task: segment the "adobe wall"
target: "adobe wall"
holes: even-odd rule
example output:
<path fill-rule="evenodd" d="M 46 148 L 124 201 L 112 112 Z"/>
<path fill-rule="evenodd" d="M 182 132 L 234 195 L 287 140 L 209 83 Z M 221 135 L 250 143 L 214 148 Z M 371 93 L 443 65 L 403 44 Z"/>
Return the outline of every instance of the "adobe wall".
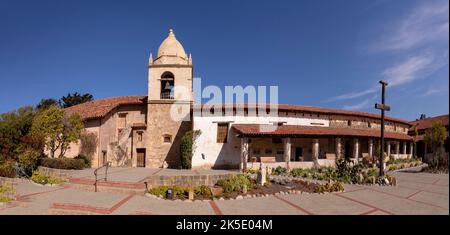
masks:
<path fill-rule="evenodd" d="M 190 115 L 190 104 L 157 103 L 149 103 L 148 108 L 147 129 L 145 141 L 147 147 L 146 150 L 146 167 L 153 168 L 158 168 L 163 166 L 165 160 L 170 168 L 177 168 L 181 166 L 180 153 L 180 145 L 181 139 L 187 131 L 192 130 L 192 121 L 185 121 L 173 120 L 170 116 L 171 108 L 177 111 L 179 107 L 184 110 L 188 110 L 188 119 Z M 164 136 L 170 136 L 172 142 L 168 143 L 164 143 Z"/>

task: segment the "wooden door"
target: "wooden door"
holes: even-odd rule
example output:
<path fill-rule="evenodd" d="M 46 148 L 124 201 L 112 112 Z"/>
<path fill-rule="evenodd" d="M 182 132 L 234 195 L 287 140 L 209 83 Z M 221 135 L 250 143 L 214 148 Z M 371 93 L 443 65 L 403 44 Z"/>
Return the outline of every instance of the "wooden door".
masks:
<path fill-rule="evenodd" d="M 137 149 L 137 167 L 145 167 L 145 149 Z"/>

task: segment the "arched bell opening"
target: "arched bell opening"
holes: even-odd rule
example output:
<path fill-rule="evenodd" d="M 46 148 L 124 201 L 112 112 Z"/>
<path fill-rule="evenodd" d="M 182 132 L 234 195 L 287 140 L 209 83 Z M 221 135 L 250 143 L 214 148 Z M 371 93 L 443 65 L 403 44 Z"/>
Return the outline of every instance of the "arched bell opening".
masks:
<path fill-rule="evenodd" d="M 174 75 L 170 72 L 164 72 L 161 77 L 161 99 L 174 99 Z"/>

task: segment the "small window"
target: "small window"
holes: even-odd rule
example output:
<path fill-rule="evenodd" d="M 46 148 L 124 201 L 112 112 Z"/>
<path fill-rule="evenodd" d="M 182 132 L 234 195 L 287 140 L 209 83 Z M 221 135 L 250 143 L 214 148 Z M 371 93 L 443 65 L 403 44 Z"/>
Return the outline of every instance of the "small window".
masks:
<path fill-rule="evenodd" d="M 277 149 L 277 153 L 276 151 L 277 155 L 283 155 L 284 154 L 284 150 L 282 149 Z"/>
<path fill-rule="evenodd" d="M 118 114 L 117 127 L 120 128 L 125 128 L 126 126 L 126 119 L 127 113 L 120 113 Z"/>
<path fill-rule="evenodd" d="M 218 123 L 217 126 L 217 143 L 226 143 L 227 141 L 228 127 L 228 123 Z"/>
<path fill-rule="evenodd" d="M 142 142 L 143 140 L 143 132 L 139 131 L 141 132 L 137 132 L 137 140 L 138 142 Z"/>
<path fill-rule="evenodd" d="M 368 120 L 367 125 L 370 129 L 372 126 L 371 122 L 369 121 Z"/>
<path fill-rule="evenodd" d="M 171 143 L 172 141 L 172 139 L 170 135 L 164 135 L 163 138 L 164 143 Z"/>
<path fill-rule="evenodd" d="M 272 149 L 268 148 L 266 149 L 265 150 L 265 154 L 272 154 Z"/>
<path fill-rule="evenodd" d="M 352 122 L 351 120 L 348 120 L 347 123 L 348 126 L 351 126 Z"/>
<path fill-rule="evenodd" d="M 253 154 L 255 155 L 259 155 L 260 153 L 260 149 L 259 148 L 255 148 L 254 150 L 253 148 Z"/>

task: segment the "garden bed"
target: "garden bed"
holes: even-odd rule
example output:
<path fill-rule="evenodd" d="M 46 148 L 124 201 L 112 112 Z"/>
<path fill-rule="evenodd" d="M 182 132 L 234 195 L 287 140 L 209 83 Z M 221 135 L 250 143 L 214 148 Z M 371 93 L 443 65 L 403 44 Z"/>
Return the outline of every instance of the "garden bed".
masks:
<path fill-rule="evenodd" d="M 449 168 L 445 167 L 435 168 L 427 166 L 426 166 L 421 169 L 421 172 L 427 173 L 438 174 L 448 174 L 449 172 Z"/>
<path fill-rule="evenodd" d="M 193 200 L 229 200 L 259 197 L 266 197 L 271 195 L 288 194 L 315 193 L 338 192 L 342 192 L 344 189 L 340 182 L 322 184 L 317 182 L 311 182 L 299 179 L 278 180 L 274 179 L 264 185 L 256 185 L 256 175 L 240 174 L 229 178 L 231 179 L 219 181 L 215 187 L 201 186 L 193 188 L 178 186 L 158 186 L 150 189 L 146 196 L 154 198 L 172 200 L 185 200 L 189 201 L 189 190 L 193 196 Z"/>
<path fill-rule="evenodd" d="M 336 161 L 336 167 L 323 167 L 312 169 L 294 168 L 289 171 L 283 167 L 279 167 L 272 169 L 272 176 L 279 176 L 297 179 L 302 179 L 313 180 L 313 182 L 320 182 L 332 180 L 344 183 L 353 184 L 373 185 L 374 184 L 396 186 L 396 178 L 385 173 L 385 178 L 380 179 L 379 174 L 379 170 L 376 166 L 371 168 L 372 164 L 363 164 L 365 163 L 354 164 L 346 159 L 340 159 Z M 386 172 L 417 167 L 423 165 L 422 161 L 415 159 L 395 159 L 391 158 L 387 163 Z"/>
<path fill-rule="evenodd" d="M 61 185 L 62 184 L 66 181 L 65 180 L 57 177 L 49 176 L 41 174 L 39 171 L 34 171 L 30 179 L 32 183 L 33 183 L 40 186 L 52 186 L 52 187 Z"/>
<path fill-rule="evenodd" d="M 392 162 L 388 162 L 388 166 L 387 164 L 386 169 L 388 171 L 394 171 L 402 169 L 412 168 L 415 167 L 420 166 L 423 164 L 422 162 L 418 160 L 402 159 L 398 159 Z"/>

